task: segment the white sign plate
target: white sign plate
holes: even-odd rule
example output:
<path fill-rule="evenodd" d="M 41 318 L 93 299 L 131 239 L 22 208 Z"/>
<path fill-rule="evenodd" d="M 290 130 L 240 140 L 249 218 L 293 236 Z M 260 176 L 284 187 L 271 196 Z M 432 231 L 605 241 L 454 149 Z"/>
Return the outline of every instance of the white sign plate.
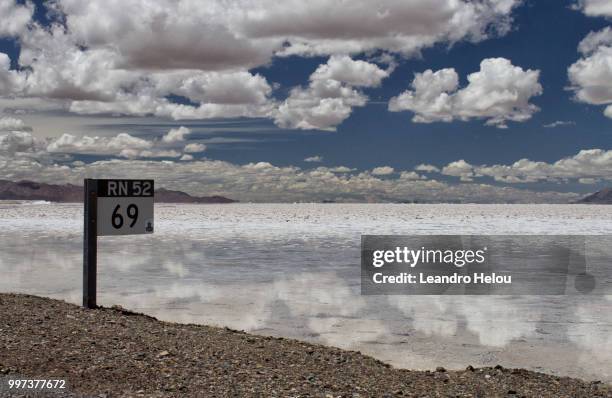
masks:
<path fill-rule="evenodd" d="M 98 236 L 119 235 L 148 234 L 154 232 L 154 188 L 152 180 L 98 180 L 97 219 L 98 224 L 97 229 Z"/>

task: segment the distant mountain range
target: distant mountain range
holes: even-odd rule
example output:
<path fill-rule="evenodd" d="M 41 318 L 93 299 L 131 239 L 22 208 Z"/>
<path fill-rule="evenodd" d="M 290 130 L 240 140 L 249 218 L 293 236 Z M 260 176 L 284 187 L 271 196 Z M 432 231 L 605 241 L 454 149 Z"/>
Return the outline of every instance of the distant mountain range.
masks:
<path fill-rule="evenodd" d="M 83 187 L 70 184 L 60 185 L 23 181 L 16 182 L 5 180 L 0 180 L 0 200 L 40 200 L 56 202 L 82 202 L 83 198 Z M 199 197 L 197 196 L 192 196 L 184 192 L 165 189 L 161 188 L 155 191 L 155 202 L 160 203 L 232 203 L 236 201 L 222 196 Z"/>
<path fill-rule="evenodd" d="M 592 204 L 612 204 L 612 188 L 604 188 L 604 189 L 589 195 L 579 200 L 577 203 Z"/>
<path fill-rule="evenodd" d="M 83 187 L 70 184 L 61 185 L 41 183 L 30 181 L 20 181 L 16 182 L 5 180 L 0 180 L 0 200 L 41 200 L 55 202 L 82 202 L 83 198 Z M 155 202 L 160 203 L 233 203 L 237 201 L 221 196 L 193 196 L 181 191 L 170 190 L 163 188 L 155 190 Z M 589 195 L 573 203 L 594 204 L 612 204 L 612 188 L 606 188 Z"/>

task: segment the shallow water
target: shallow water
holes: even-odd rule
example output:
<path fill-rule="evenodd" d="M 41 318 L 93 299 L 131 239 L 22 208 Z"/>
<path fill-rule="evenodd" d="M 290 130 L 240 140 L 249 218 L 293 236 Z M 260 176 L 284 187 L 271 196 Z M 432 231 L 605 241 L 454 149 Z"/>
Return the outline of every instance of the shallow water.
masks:
<path fill-rule="evenodd" d="M 295 204 L 171 205 L 156 205 L 156 232 L 153 236 L 109 237 L 99 238 L 99 304 L 106 305 L 118 304 L 165 320 L 223 325 L 256 333 L 292 337 L 361 351 L 401 367 L 418 368 L 481 366 L 497 364 L 612 382 L 612 296 L 360 296 L 360 234 L 612 234 L 612 212 L 608 206 L 564 205 L 385 205 Z M 69 204 L 21 203 L 0 202 L 0 292 L 22 292 L 64 299 L 79 304 L 81 300 L 82 234 L 82 206 Z"/>

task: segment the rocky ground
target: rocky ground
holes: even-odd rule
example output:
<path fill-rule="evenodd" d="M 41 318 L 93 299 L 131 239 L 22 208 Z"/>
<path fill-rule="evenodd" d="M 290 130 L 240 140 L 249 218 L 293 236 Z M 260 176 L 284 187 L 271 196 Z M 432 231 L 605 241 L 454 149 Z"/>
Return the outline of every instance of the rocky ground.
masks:
<path fill-rule="evenodd" d="M 600 383 L 547 375 L 521 369 L 485 368 L 450 371 L 440 368 L 433 371 L 413 371 L 393 368 L 386 364 L 360 353 L 285 339 L 251 335 L 240 331 L 205 326 L 168 323 L 118 308 L 103 308 L 88 310 L 61 301 L 25 295 L 0 294 L 0 383 L 0 396 L 36 396 L 23 392 L 7 392 L 6 381 L 11 378 L 66 379 L 70 389 L 58 396 L 73 397 L 175 397 L 443 397 L 612 397 L 612 387 Z"/>

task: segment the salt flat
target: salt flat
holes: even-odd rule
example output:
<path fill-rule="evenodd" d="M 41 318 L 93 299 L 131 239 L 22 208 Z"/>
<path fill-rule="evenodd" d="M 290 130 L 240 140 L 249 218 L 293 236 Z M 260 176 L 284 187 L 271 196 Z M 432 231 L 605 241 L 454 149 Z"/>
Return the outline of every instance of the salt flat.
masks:
<path fill-rule="evenodd" d="M 449 368 L 499 364 L 591 379 L 612 380 L 612 296 L 494 296 L 384 296 L 368 297 L 360 295 L 359 243 L 363 234 L 612 234 L 612 212 L 608 206 L 565 205 L 254 204 L 210 205 L 164 205 L 156 205 L 156 233 L 152 236 L 114 237 L 99 238 L 99 302 L 103 305 L 117 304 L 167 320 L 223 325 L 262 334 L 292 337 L 358 350 L 405 368 L 432 368 L 440 365 Z M 0 291 L 31 293 L 80 302 L 82 256 L 82 205 L 0 202 Z"/>
<path fill-rule="evenodd" d="M 460 234 L 464 233 L 485 234 L 598 234 L 611 232 L 612 210 L 607 206 L 579 205 L 529 205 L 431 204 L 265 204 L 191 205 L 157 204 L 156 209 L 156 232 L 171 234 L 200 234 L 204 231 L 214 230 L 214 236 L 257 235 L 262 231 L 268 232 L 263 239 L 276 234 L 290 235 L 303 233 L 345 236 L 350 233 L 361 234 L 366 232 L 371 234 L 430 233 Z M 21 232 L 31 230 L 38 231 L 42 228 L 56 232 L 74 232 L 81 227 L 82 205 L 72 204 L 48 204 L 37 202 L 16 203 L 0 201 L 0 219 L 5 230 L 17 229 Z"/>

